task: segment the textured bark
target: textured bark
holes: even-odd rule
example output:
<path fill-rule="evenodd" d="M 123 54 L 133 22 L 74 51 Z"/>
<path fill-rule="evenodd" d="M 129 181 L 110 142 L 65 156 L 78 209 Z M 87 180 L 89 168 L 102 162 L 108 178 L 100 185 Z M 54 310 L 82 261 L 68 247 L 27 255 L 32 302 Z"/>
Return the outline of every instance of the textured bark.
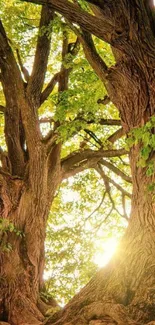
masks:
<path fill-rule="evenodd" d="M 1 294 L 0 298 L 0 320 L 9 321 L 14 325 L 21 324 L 41 324 L 44 318 L 42 314 L 37 307 L 37 302 L 42 285 L 42 279 L 44 264 L 44 247 L 46 223 L 49 210 L 55 191 L 60 180 L 59 163 L 53 170 L 53 181 L 51 176 L 52 191 L 49 192 L 49 187 L 46 176 L 47 162 L 40 167 L 41 169 L 40 181 L 33 180 L 36 185 L 34 189 L 30 186 L 29 181 L 17 180 L 11 180 L 6 176 L 1 178 L 1 216 L 5 218 L 14 224 L 17 230 L 21 231 L 21 236 L 17 235 L 16 232 L 10 232 L 9 230 L 2 234 L 0 240 L 2 249 L 0 255 L 0 290 Z M 5 252 L 5 245 L 9 243 L 11 246 L 11 251 Z M 43 156 L 40 161 L 44 161 Z"/>
<path fill-rule="evenodd" d="M 37 304 L 39 293 L 43 285 L 42 280 L 44 265 L 44 250 L 45 232 L 48 213 L 56 190 L 61 181 L 60 154 L 61 144 L 55 144 L 55 140 L 51 142 L 42 141 L 42 136 L 39 127 L 39 119 L 37 113 L 38 101 L 41 96 L 41 92 L 43 81 L 45 75 L 50 43 L 50 40 L 46 36 L 38 37 L 38 44 L 35 59 L 33 72 L 29 79 L 30 85 L 26 88 L 20 71 L 9 43 L 4 29 L 2 23 L 0 23 L 0 62 L 2 82 L 3 89 L 6 100 L 5 117 L 5 135 L 8 152 L 6 154 L 1 150 L 1 160 L 2 166 L 0 172 L 0 217 L 7 221 L 9 227 L 1 231 L 0 246 L 0 321 L 9 321 L 11 325 L 42 324 L 44 317 Z M 53 17 L 53 13 L 48 13 L 47 7 L 42 9 L 40 28 L 44 23 L 48 24 Z M 37 72 L 36 62 L 40 62 L 41 58 L 39 49 L 42 44 L 46 53 L 43 58 L 44 63 L 41 71 Z M 9 225 L 10 222 L 15 226 L 15 231 L 10 230 Z M 7 252 L 8 243 L 10 248 Z M 33 80 L 33 87 L 30 81 Z"/>

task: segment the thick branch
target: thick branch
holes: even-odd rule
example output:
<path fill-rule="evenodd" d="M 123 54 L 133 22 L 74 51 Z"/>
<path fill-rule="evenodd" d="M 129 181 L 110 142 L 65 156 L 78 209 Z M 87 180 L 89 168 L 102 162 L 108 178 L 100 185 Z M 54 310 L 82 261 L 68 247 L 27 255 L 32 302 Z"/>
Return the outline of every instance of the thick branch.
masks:
<path fill-rule="evenodd" d="M 104 84 L 106 79 L 108 69 L 106 64 L 102 58 L 100 56 L 97 51 L 92 38 L 91 34 L 83 30 L 82 33 L 82 34 L 77 32 L 79 31 L 73 27 L 74 31 L 79 34 L 77 34 L 83 47 L 84 52 L 87 59 L 89 63 L 92 67 L 99 78 Z"/>
<path fill-rule="evenodd" d="M 114 27 L 110 21 L 109 21 L 103 17 L 102 19 L 97 18 L 94 16 L 82 10 L 76 5 L 66 0 L 48 0 L 48 6 L 51 7 L 63 15 L 70 21 L 78 24 L 85 30 L 93 34 L 107 42 L 110 42 L 110 33 L 112 33 L 114 29 Z M 47 0 L 21 0 L 23 1 L 30 2 L 42 5 L 47 4 Z"/>
<path fill-rule="evenodd" d="M 94 157 L 87 160 L 86 160 L 82 162 L 77 166 L 73 166 L 73 168 L 69 166 L 68 165 L 68 169 L 62 165 L 62 171 L 63 171 L 62 175 L 62 179 L 66 179 L 70 177 L 72 177 L 81 172 L 87 169 L 91 168 L 95 168 L 97 164 L 100 159 L 101 158 L 94 158 Z"/>
<path fill-rule="evenodd" d="M 125 1 L 120 2 L 118 1 L 113 1 L 113 5 L 111 5 L 110 1 L 109 3 L 107 2 L 109 9 L 110 15 L 111 15 L 115 16 L 115 20 L 118 14 L 119 17 L 119 9 L 121 5 L 122 7 L 120 21 L 118 21 L 118 27 L 116 24 L 116 28 L 118 28 L 120 23 L 121 23 L 121 19 L 124 20 L 125 16 L 126 16 L 130 17 L 131 21 L 132 24 L 133 20 L 133 16 L 137 20 L 138 24 L 141 23 L 141 29 L 143 29 L 144 27 L 143 33 L 145 30 L 145 36 L 148 36 L 151 40 L 153 33 L 155 36 L 155 20 L 154 5 L 153 0 L 143 0 L 145 1 L 140 0 L 131 1 L 131 7 L 130 5 L 130 1 L 129 3 Z M 103 13 L 103 9 L 105 12 L 106 5 L 104 1 L 100 0 L 85 0 L 89 3 L 93 5 L 90 5 L 90 6 L 95 14 L 97 15 L 99 12 L 99 18 Z M 132 12 L 132 16 L 131 13 L 131 9 L 132 5 L 135 9 L 135 13 Z M 123 8 L 124 9 L 124 15 L 122 15 Z M 137 13 L 137 8 L 139 9 L 138 12 L 138 16 Z M 116 13 L 115 15 L 113 14 Z"/>
<path fill-rule="evenodd" d="M 58 91 L 61 92 L 66 91 L 68 88 L 68 81 L 70 70 L 70 69 L 65 68 L 64 63 L 65 58 L 68 53 L 68 35 L 66 31 L 64 31 L 63 34 L 62 52 L 62 60 L 61 71 L 60 71 L 61 73 L 59 77 L 59 84 Z"/>
<path fill-rule="evenodd" d="M 41 94 L 40 103 L 40 104 L 44 104 L 43 103 L 48 97 L 50 95 L 59 79 L 59 77 L 60 73 L 56 73 L 52 78 L 51 80 Z"/>
<path fill-rule="evenodd" d="M 83 121 L 87 123 L 88 124 L 94 124 L 92 123 L 97 124 L 104 125 L 115 126 L 119 126 L 121 125 L 121 121 L 117 119 L 102 119 L 104 118 L 99 119 L 96 121 L 93 119 L 87 120 L 81 116 L 79 115 L 74 119 L 76 120 Z"/>
<path fill-rule="evenodd" d="M 68 43 L 68 37 L 67 32 L 64 31 L 63 34 L 62 55 L 62 62 L 61 69 L 59 75 L 59 86 L 58 91 L 61 92 L 62 92 L 68 89 L 68 85 L 69 75 L 71 72 L 73 68 L 71 67 L 66 68 L 65 65 L 65 60 L 67 55 L 70 54 L 71 54 L 72 57 L 71 57 L 69 62 L 67 63 L 71 63 L 73 60 L 74 56 L 76 56 L 80 48 L 80 43 L 78 37 L 74 43 Z"/>
<path fill-rule="evenodd" d="M 125 130 L 124 132 L 123 128 L 121 128 L 119 129 L 110 136 L 109 136 L 107 140 L 113 144 L 125 134 Z"/>
<path fill-rule="evenodd" d="M 58 135 L 56 132 L 55 134 L 53 130 L 50 130 L 48 134 L 44 137 L 43 142 L 45 145 L 46 143 L 47 151 L 47 152 L 51 151 L 52 147 L 56 144 L 56 142 L 58 139 Z"/>
<path fill-rule="evenodd" d="M 16 61 L 12 50 L 10 46 L 4 29 L 2 23 L 0 23 L 0 63 L 2 79 L 2 83 L 4 94 L 6 100 L 5 119 L 5 134 L 8 151 L 8 155 L 12 168 L 12 174 L 15 175 L 23 176 L 25 169 L 25 156 L 23 144 L 23 136 L 21 141 L 21 122 L 24 127 L 24 135 L 29 153 L 29 157 L 34 156 L 34 152 L 40 145 L 41 134 L 40 134 L 38 118 L 35 111 L 33 110 L 31 101 L 26 96 L 25 89 L 23 81 L 19 67 Z"/>
<path fill-rule="evenodd" d="M 17 48 L 16 50 L 17 56 L 19 65 L 25 79 L 25 81 L 27 81 L 28 83 L 29 79 L 29 74 L 28 70 L 24 67 L 20 54 L 19 50 Z"/>
<path fill-rule="evenodd" d="M 50 48 L 51 37 L 50 36 L 50 31 L 48 30 L 50 23 L 54 18 L 54 12 L 49 7 L 45 6 L 42 7 L 39 29 L 39 32 L 36 50 L 33 68 L 32 73 L 28 86 L 28 92 L 32 98 L 38 103 L 34 106 L 39 106 L 40 104 L 40 97 L 44 82 L 48 59 Z"/>
<path fill-rule="evenodd" d="M 76 23 L 83 29 L 88 32 L 95 35 L 128 55 L 132 56 L 137 61 L 141 56 L 141 51 L 139 46 L 139 42 L 143 42 L 143 44 L 148 52 L 148 55 L 152 56 L 152 52 L 154 49 L 154 35 L 155 25 L 152 12 L 148 3 L 148 1 L 135 0 L 135 1 L 90 1 L 97 10 L 93 10 L 96 16 L 94 16 L 80 9 L 77 5 L 65 0 L 48 0 L 48 5 L 60 13 L 71 22 Z M 38 4 L 47 4 L 47 0 L 21 0 L 23 1 L 32 2 Z M 148 40 L 145 45 L 145 40 Z"/>
<path fill-rule="evenodd" d="M 44 90 L 41 95 L 40 104 L 42 104 L 48 97 L 53 90 L 57 82 L 59 82 L 59 91 L 63 91 L 63 90 L 67 89 L 68 79 L 69 73 L 71 72 L 72 68 L 66 69 L 65 68 L 62 63 L 61 70 L 61 71 L 55 74 L 47 86 Z M 76 55 L 79 49 L 79 40 L 77 39 L 75 43 L 71 45 L 73 45 L 73 49 L 70 51 L 69 46 L 70 48 L 70 43 L 69 45 L 66 38 L 64 38 L 62 52 L 62 60 L 64 60 L 66 54 L 71 53 L 72 55 Z M 60 86 L 61 83 L 61 88 Z"/>
<path fill-rule="evenodd" d="M 63 159 L 62 160 L 62 167 L 66 170 L 67 168 L 67 170 L 71 168 L 78 167 L 82 162 L 86 162 L 88 160 L 92 158 L 113 157 L 118 157 L 124 155 L 125 155 L 128 153 L 125 149 L 111 150 L 104 150 L 102 149 L 94 151 L 89 149 L 87 149 L 87 150 L 75 152 Z"/>
<path fill-rule="evenodd" d="M 17 175 L 22 175 L 24 168 L 24 156 L 23 149 L 20 142 L 20 127 L 19 129 L 20 121 L 20 109 L 21 103 L 19 103 L 19 98 L 26 95 L 23 93 L 24 89 L 23 80 L 11 48 L 8 41 L 2 22 L 0 22 L 0 58 L 1 76 L 1 80 L 5 98 L 6 102 L 6 107 L 4 111 L 5 115 L 5 134 L 6 142 L 8 150 L 8 158 L 11 164 L 11 168 L 10 172 Z M 2 112 L 4 107 L 1 107 Z"/>

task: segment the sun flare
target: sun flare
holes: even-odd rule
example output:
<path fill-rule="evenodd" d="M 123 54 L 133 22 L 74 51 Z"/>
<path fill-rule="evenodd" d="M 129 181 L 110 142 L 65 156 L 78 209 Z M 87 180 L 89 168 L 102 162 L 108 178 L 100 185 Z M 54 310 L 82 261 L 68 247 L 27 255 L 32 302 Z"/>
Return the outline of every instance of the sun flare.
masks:
<path fill-rule="evenodd" d="M 108 263 L 115 252 L 117 247 L 118 241 L 119 240 L 113 237 L 110 238 L 105 242 L 103 246 L 103 250 L 96 254 L 94 258 L 94 262 L 100 267 L 102 267 L 106 265 Z"/>

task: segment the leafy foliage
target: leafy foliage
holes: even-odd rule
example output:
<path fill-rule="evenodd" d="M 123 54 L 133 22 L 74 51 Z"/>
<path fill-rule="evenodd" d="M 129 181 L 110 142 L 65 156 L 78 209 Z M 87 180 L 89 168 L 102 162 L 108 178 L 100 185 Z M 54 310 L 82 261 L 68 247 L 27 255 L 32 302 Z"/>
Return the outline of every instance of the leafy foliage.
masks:
<path fill-rule="evenodd" d="M 17 236 L 23 236 L 23 233 L 15 227 L 15 225 L 11 222 L 9 222 L 9 220 L 5 218 L 0 218 L 0 248 L 3 252 L 7 252 L 9 253 L 13 248 L 11 244 L 7 241 L 7 233 L 13 233 Z"/>
<path fill-rule="evenodd" d="M 104 188 L 103 183 L 99 176 L 92 170 L 78 175 L 63 182 L 62 186 L 57 194 L 49 217 L 49 221 L 47 229 L 46 250 L 46 265 L 45 274 L 47 290 L 61 303 L 65 303 L 83 286 L 87 283 L 90 278 L 98 268 L 98 266 L 95 261 L 95 256 L 100 253 L 104 262 L 104 249 L 106 241 L 113 236 L 118 239 L 122 235 L 127 223 L 114 209 L 109 216 L 110 217 L 106 217 L 111 209 L 111 205 L 107 197 L 103 204 L 98 208 L 98 202 L 101 202 L 104 192 Z M 118 204 L 118 208 L 122 213 L 121 198 L 113 187 L 114 195 L 114 199 Z"/>
<path fill-rule="evenodd" d="M 152 159 L 151 161 L 151 155 L 150 157 L 151 152 L 155 150 L 155 136 L 154 132 L 155 124 L 155 118 L 154 116 L 150 118 L 150 119 L 143 127 L 139 128 L 133 129 L 130 134 L 127 142 L 129 146 L 140 144 L 141 145 L 141 149 L 138 165 L 142 167 L 147 167 L 147 176 L 152 176 L 152 175 L 154 172 L 154 163 Z"/>

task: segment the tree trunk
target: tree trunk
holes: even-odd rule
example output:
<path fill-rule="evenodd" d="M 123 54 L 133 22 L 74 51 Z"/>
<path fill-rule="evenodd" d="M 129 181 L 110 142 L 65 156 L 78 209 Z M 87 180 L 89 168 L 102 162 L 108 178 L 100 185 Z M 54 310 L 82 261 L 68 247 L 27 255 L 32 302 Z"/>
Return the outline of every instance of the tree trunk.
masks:
<path fill-rule="evenodd" d="M 28 178 L 24 181 L 19 179 L 12 179 L 7 175 L 1 176 L 0 185 L 1 203 L 0 205 L 1 215 L 7 223 L 5 228 L 1 232 L 0 243 L 1 247 L 0 258 L 0 321 L 9 321 L 11 325 L 41 324 L 44 318 L 37 306 L 38 297 L 43 284 L 44 254 L 45 231 L 47 218 L 50 206 L 54 196 L 55 191 L 60 181 L 59 164 L 55 164 L 55 168 L 51 171 L 50 178 L 50 189 L 47 180 L 47 164 L 43 156 L 40 171 L 37 176 L 38 181 L 33 177 L 33 185 Z M 14 229 L 10 227 L 10 223 L 14 225 Z"/>

